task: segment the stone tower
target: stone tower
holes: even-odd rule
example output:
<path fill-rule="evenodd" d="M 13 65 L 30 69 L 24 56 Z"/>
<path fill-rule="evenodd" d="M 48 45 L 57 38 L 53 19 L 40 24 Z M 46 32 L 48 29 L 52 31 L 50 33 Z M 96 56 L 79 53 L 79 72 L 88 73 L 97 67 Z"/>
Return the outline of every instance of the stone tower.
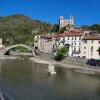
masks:
<path fill-rule="evenodd" d="M 70 26 L 74 26 L 74 16 L 70 16 L 69 23 Z"/>
<path fill-rule="evenodd" d="M 60 26 L 60 30 L 62 27 L 66 27 L 67 23 L 67 20 L 63 17 L 65 16 L 60 16 L 59 24 Z"/>
<path fill-rule="evenodd" d="M 74 26 L 74 16 L 70 16 L 70 19 L 65 19 L 64 16 L 60 16 L 59 23 L 60 30 L 62 27 L 67 27 L 69 25 L 70 26 Z"/>

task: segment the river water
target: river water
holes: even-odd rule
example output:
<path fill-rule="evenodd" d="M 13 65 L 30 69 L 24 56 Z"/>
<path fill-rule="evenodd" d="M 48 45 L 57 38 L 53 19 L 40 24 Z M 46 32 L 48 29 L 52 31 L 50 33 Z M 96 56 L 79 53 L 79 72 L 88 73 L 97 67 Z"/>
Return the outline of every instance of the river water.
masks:
<path fill-rule="evenodd" d="M 17 60 L 1 60 L 0 63 L 0 88 L 5 91 L 16 100 L 100 100 L 100 75 L 89 75 L 78 73 L 71 69 L 68 69 L 60 67 L 57 66 L 56 69 L 57 74 L 56 75 L 52 75 L 50 76 L 46 74 L 46 70 L 48 65 L 33 63 L 33 62 Z"/>

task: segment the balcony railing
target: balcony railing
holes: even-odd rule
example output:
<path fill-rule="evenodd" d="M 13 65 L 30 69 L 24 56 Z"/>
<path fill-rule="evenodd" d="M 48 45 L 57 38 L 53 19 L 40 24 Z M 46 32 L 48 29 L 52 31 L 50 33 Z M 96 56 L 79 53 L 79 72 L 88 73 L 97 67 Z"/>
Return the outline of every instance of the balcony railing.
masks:
<path fill-rule="evenodd" d="M 80 51 L 72 51 L 72 54 L 80 54 Z"/>

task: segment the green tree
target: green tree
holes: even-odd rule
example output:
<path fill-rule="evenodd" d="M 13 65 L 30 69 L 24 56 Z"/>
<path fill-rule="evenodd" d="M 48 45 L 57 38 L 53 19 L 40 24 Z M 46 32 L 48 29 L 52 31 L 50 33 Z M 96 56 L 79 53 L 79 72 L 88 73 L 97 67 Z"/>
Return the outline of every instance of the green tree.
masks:
<path fill-rule="evenodd" d="M 60 33 L 64 33 L 62 32 L 66 31 L 66 27 L 62 27 L 59 31 Z"/>
<path fill-rule="evenodd" d="M 59 48 L 57 51 L 57 53 L 54 59 L 58 61 L 60 61 L 64 59 L 66 55 L 67 53 L 68 55 L 69 47 L 62 47 L 64 48 Z"/>
<path fill-rule="evenodd" d="M 35 39 L 33 39 L 35 35 L 40 34 L 45 34 L 50 31 L 51 31 L 53 27 L 54 26 L 48 23 L 37 20 L 34 20 L 29 17 L 25 16 L 26 15 L 17 14 L 15 15 L 13 15 L 4 17 L 0 17 L 0 37 L 4 38 L 3 39 L 3 40 L 4 45 L 9 45 L 21 43 L 29 45 L 34 45 L 34 41 L 33 40 Z M 36 33 L 34 32 L 37 31 Z"/>
<path fill-rule="evenodd" d="M 82 25 L 81 28 L 91 30 L 97 31 L 100 35 L 100 24 L 94 24 L 92 25 L 88 26 L 90 25 Z"/>
<path fill-rule="evenodd" d="M 100 46 L 97 51 L 98 51 L 98 52 L 100 56 Z"/>
<path fill-rule="evenodd" d="M 53 26 L 52 32 L 58 32 L 59 30 L 59 26 L 60 25 L 56 24 Z"/>

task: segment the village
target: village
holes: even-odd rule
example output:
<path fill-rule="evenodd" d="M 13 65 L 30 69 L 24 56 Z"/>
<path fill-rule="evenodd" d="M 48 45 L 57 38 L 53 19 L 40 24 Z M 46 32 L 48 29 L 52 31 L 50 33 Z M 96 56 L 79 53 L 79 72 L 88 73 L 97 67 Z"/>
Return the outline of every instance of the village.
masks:
<path fill-rule="evenodd" d="M 78 28 L 75 24 L 75 21 L 74 16 L 70 16 L 69 20 L 65 19 L 64 16 L 60 16 L 59 19 L 59 30 L 65 29 L 64 31 L 59 33 L 60 32 L 50 33 L 46 33 L 46 35 L 38 35 L 38 34 L 34 36 L 33 40 L 34 42 L 34 47 L 31 48 L 34 48 L 34 51 L 37 56 L 39 56 L 40 52 L 44 53 L 46 56 L 46 54 L 50 56 L 50 57 L 54 59 L 54 58 L 57 54 L 57 50 L 61 48 L 67 47 L 67 50 L 68 48 L 66 55 L 65 53 L 65 57 L 70 59 L 70 57 L 74 59 L 75 58 L 85 59 L 86 61 L 90 60 L 89 66 L 90 65 L 96 66 L 97 65 L 93 63 L 95 59 L 96 60 L 99 60 L 100 58 L 100 52 L 99 54 L 100 48 L 100 34 L 98 34 L 98 32 L 94 30 L 83 29 L 79 27 Z M 5 47 L 3 44 L 3 41 L 1 37 L 0 40 L 0 47 L 1 49 Z M 14 55 L 14 52 L 10 52 L 13 53 Z M 100 64 L 98 65 L 99 67 L 100 65 Z M 26 54 L 25 52 L 24 54 Z M 91 63 L 92 61 L 92 65 Z M 16 55 L 16 52 L 15 53 Z M 19 55 L 19 52 L 18 53 Z"/>
<path fill-rule="evenodd" d="M 100 0 L 0 0 L 0 100 L 100 100 L 100 12 Z"/>
<path fill-rule="evenodd" d="M 68 47 L 69 45 L 69 50 L 68 55 L 69 57 L 73 57 L 89 59 L 99 59 L 100 57 L 99 52 L 98 54 L 98 50 L 100 46 L 100 34 L 99 34 L 95 31 L 94 30 L 90 30 L 82 29 L 78 27 L 78 28 L 76 27 L 74 22 L 74 18 L 72 15 L 69 20 L 66 20 L 62 15 L 59 20 L 59 25 L 60 29 L 64 27 L 66 27 L 66 30 L 62 33 L 55 33 L 57 34 L 53 33 L 44 35 L 36 35 L 34 38 L 34 48 L 38 49 L 42 52 L 43 52 L 47 53 L 52 54 L 52 51 L 53 53 L 54 49 L 61 48 L 67 45 Z"/>
<path fill-rule="evenodd" d="M 34 63 L 36 68 L 36 64 L 40 64 L 39 67 L 43 64 L 43 67 L 46 63 L 48 65 L 45 71 L 42 67 L 41 68 L 45 73 L 45 75 L 53 76 L 57 75 L 59 71 L 61 71 L 62 70 L 57 71 L 57 67 L 55 66 L 59 66 L 68 70 L 68 69 L 72 69 L 77 73 L 92 75 L 96 75 L 100 73 L 100 35 L 97 31 L 93 30 L 83 29 L 80 27 L 75 26 L 74 16 L 70 16 L 70 18 L 71 19 L 67 20 L 62 16 L 60 16 L 59 21 L 59 30 L 63 30 L 63 32 L 56 32 L 48 33 L 44 35 L 35 35 L 33 39 L 34 43 L 34 47 L 27 45 L 20 43 L 22 44 L 7 45 L 9 46 L 3 45 L 3 40 L 4 39 L 0 38 L 0 59 L 3 60 L 7 60 L 7 59 L 12 61 L 17 60 L 23 63 L 31 62 L 32 66 Z M 6 96 L 3 96 L 2 89 L 0 92 L 2 100 Z M 32 70 L 34 74 L 34 69 L 37 70 L 39 70 L 34 68 Z M 40 74 L 43 71 L 39 71 Z M 19 50 L 23 49 L 22 50 L 22 51 Z M 37 74 L 36 72 L 35 74 Z M 24 70 L 24 67 L 23 68 Z"/>

